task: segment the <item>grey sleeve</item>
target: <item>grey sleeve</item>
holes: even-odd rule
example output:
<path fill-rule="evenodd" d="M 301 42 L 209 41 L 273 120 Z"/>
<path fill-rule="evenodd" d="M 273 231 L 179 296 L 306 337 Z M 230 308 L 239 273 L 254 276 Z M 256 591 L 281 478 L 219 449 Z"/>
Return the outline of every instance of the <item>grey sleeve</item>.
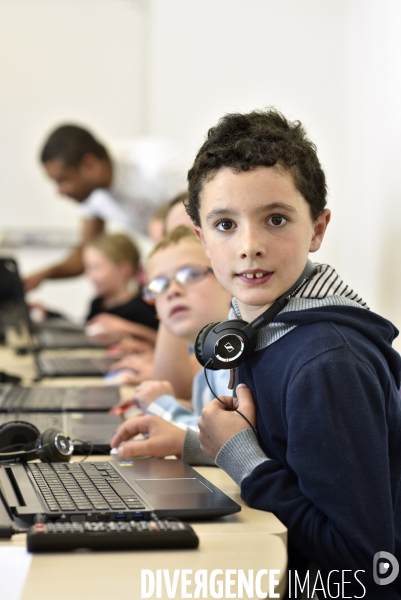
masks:
<path fill-rule="evenodd" d="M 215 461 L 206 456 L 202 451 L 200 447 L 200 443 L 198 435 L 198 432 L 188 428 L 185 435 L 183 446 L 182 456 L 182 460 L 192 465 L 199 465 L 216 466 Z"/>
<path fill-rule="evenodd" d="M 242 430 L 230 438 L 222 447 L 216 456 L 215 462 L 220 467 L 240 486 L 243 479 L 252 473 L 257 466 L 268 460 L 269 460 L 260 447 L 255 434 L 252 429 L 248 428 Z"/>

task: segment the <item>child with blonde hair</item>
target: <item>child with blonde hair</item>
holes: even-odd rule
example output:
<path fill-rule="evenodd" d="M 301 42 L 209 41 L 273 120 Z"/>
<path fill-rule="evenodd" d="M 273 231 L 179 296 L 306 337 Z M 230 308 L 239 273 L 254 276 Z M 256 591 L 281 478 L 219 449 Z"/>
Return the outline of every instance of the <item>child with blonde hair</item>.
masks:
<path fill-rule="evenodd" d="M 153 346 L 155 341 L 158 322 L 154 307 L 146 303 L 142 298 L 141 289 L 137 278 L 140 255 L 136 246 L 130 238 L 123 234 L 101 234 L 84 247 L 83 256 L 85 273 L 95 287 L 97 295 L 92 302 L 87 317 L 87 325 L 88 333 L 93 335 L 96 341 L 103 345 L 108 345 L 121 340 L 125 336 L 130 335 L 145 341 Z"/>
<path fill-rule="evenodd" d="M 163 346 L 163 358 L 172 371 L 175 367 L 185 376 L 188 372 L 193 373 L 189 358 L 179 353 L 173 338 L 193 347 L 198 331 L 211 321 L 225 320 L 230 307 L 231 294 L 224 289 L 215 277 L 208 258 L 200 242 L 191 229 L 181 225 L 163 237 L 147 258 L 146 269 L 148 282 L 144 290 L 146 297 L 155 302 L 161 325 L 159 333 L 169 332 L 171 338 Z M 205 377 L 204 370 L 199 370 L 193 379 L 191 408 L 184 406 L 176 397 L 175 383 L 171 386 L 171 378 L 162 381 L 154 380 L 142 382 L 135 390 L 133 401 L 147 414 L 126 420 L 119 428 L 111 443 L 112 448 L 118 448 L 119 457 L 131 457 L 141 455 L 164 456 L 171 454 L 182 455 L 188 462 L 192 462 L 192 456 L 198 449 L 197 424 L 202 410 L 213 398 Z M 209 373 L 209 383 L 217 394 L 228 394 L 229 373 L 225 371 L 214 371 Z M 139 433 L 148 433 L 148 438 L 143 441 L 130 442 L 131 438 Z M 208 461 L 204 455 L 199 462 Z M 167 421 L 166 426 L 160 421 Z"/>

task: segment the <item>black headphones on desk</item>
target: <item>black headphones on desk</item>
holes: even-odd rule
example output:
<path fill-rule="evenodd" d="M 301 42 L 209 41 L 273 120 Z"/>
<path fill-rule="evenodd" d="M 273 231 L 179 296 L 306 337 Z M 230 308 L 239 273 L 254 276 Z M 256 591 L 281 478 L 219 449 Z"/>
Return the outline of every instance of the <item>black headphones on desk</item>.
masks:
<path fill-rule="evenodd" d="M 39 458 L 43 462 L 68 462 L 74 450 L 74 446 L 70 438 L 60 431 L 56 429 L 47 429 L 42 435 L 33 424 L 23 421 L 11 421 L 0 426 L 0 463 L 19 462 L 25 462 Z"/>
<path fill-rule="evenodd" d="M 195 354 L 198 361 L 201 365 L 211 370 L 232 369 L 238 366 L 250 357 L 255 349 L 257 340 L 256 333 L 264 326 L 270 323 L 274 318 L 306 283 L 316 274 L 317 270 L 313 263 L 309 259 L 301 275 L 290 289 L 281 296 L 265 311 L 251 323 L 238 319 L 221 322 L 216 322 L 206 325 L 199 333 L 195 342 Z"/>

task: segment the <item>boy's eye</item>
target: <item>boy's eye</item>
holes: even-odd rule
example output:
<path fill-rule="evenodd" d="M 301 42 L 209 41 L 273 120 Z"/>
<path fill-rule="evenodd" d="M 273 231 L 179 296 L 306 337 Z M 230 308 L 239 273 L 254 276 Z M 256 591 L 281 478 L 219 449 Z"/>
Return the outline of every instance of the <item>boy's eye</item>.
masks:
<path fill-rule="evenodd" d="M 216 225 L 216 228 L 221 231 L 228 231 L 234 228 L 234 223 L 230 220 L 227 219 L 219 221 Z"/>
<path fill-rule="evenodd" d="M 278 215 L 274 215 L 268 219 L 268 224 L 273 226 L 276 227 L 280 227 L 284 226 L 287 222 L 287 220 L 285 217 Z"/>

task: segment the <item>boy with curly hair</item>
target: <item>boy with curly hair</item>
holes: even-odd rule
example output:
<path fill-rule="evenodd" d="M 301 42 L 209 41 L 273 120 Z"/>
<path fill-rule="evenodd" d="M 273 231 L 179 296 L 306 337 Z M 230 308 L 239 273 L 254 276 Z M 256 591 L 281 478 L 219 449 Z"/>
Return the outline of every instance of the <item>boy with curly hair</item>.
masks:
<path fill-rule="evenodd" d="M 370 310 L 330 266 L 317 264 L 314 276 L 273 320 L 258 332 L 256 350 L 236 371 L 236 398 L 225 400 L 243 413 L 256 428 L 257 436 L 241 416 L 215 400 L 204 409 L 199 425 L 201 448 L 240 485 L 242 496 L 251 507 L 272 512 L 288 527 L 289 569 L 289 598 L 301 597 L 293 574 L 303 583 L 309 576 L 308 597 L 359 597 L 394 600 L 401 597 L 401 576 L 389 585 L 378 585 L 372 578 L 374 555 L 383 550 L 401 559 L 401 504 L 399 491 L 401 475 L 401 449 L 400 357 L 390 345 L 398 333 L 393 325 Z M 299 122 L 291 122 L 274 109 L 257 112 L 226 115 L 210 131 L 189 172 L 189 197 L 186 208 L 206 249 L 217 279 L 233 296 L 231 317 L 252 322 L 298 281 L 310 253 L 319 250 L 331 215 L 326 206 L 326 181 L 314 147 Z"/>

